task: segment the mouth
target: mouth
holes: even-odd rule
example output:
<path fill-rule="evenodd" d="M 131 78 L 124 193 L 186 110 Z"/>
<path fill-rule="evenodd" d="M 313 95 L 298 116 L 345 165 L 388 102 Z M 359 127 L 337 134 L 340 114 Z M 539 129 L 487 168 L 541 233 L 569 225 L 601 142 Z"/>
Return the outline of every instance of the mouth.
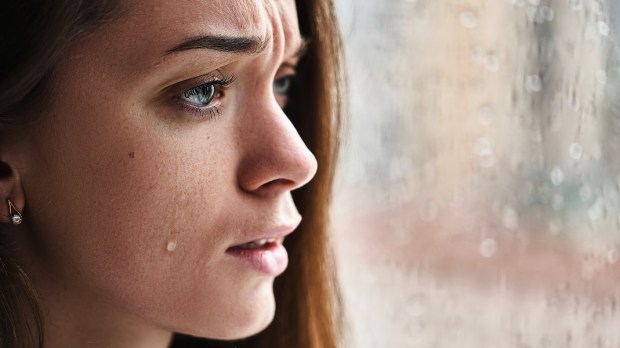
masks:
<path fill-rule="evenodd" d="M 271 238 L 269 239 L 260 239 L 241 244 L 230 248 L 226 251 L 236 250 L 234 249 L 243 250 L 268 250 L 272 248 L 277 244 L 282 244 L 284 238 Z"/>
<path fill-rule="evenodd" d="M 226 254 L 232 256 L 243 263 L 243 264 L 260 273 L 271 276 L 277 276 L 284 272 L 288 264 L 288 254 L 283 245 L 284 238 L 291 233 L 297 228 L 298 224 L 291 226 L 282 226 L 261 235 L 252 240 L 241 243 L 230 247 L 226 250 Z"/>

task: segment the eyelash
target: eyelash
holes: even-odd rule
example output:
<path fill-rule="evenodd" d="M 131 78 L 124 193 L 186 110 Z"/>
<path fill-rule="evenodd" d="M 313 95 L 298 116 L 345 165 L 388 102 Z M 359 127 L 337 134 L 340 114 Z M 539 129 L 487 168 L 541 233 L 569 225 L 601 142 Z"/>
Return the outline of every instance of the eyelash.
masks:
<path fill-rule="evenodd" d="M 223 91 L 231 85 L 235 81 L 236 76 L 232 74 L 228 75 L 221 74 L 221 72 L 219 77 L 212 77 L 210 81 L 207 82 L 188 89 L 179 94 L 175 98 L 182 109 L 195 115 L 199 118 L 211 120 L 221 115 L 221 105 L 212 105 L 215 100 L 221 98 Z M 208 104 L 204 106 L 191 105 L 188 101 L 183 99 L 197 94 L 189 92 L 213 87 L 215 88 L 214 94 Z"/>

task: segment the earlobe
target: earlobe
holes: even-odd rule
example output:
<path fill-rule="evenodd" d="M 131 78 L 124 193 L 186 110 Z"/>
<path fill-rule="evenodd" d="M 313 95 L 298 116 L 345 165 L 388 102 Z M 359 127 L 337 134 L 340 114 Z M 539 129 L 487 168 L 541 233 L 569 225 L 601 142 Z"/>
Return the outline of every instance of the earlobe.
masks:
<path fill-rule="evenodd" d="M 10 199 L 7 200 L 7 201 L 9 213 L 10 221 L 11 219 L 12 224 L 17 225 L 21 224 L 23 220 L 23 218 L 21 214 L 17 209 L 12 203 Z"/>
<path fill-rule="evenodd" d="M 8 163 L 0 160 L 0 223 L 9 223 L 17 225 L 23 221 L 22 213 L 25 206 L 25 197 L 19 174 L 16 169 L 11 167 Z"/>

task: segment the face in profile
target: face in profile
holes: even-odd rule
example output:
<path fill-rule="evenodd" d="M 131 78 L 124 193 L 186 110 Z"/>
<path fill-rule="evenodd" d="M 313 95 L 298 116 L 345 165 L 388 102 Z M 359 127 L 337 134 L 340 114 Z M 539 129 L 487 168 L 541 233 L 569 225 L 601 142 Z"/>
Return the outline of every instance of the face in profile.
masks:
<path fill-rule="evenodd" d="M 301 221 L 290 192 L 309 182 L 316 171 L 316 161 L 281 108 L 288 102 L 286 96 L 303 44 L 298 27 L 295 3 L 291 0 L 182 1 L 132 0 L 118 19 L 75 41 L 56 67 L 49 100 L 40 118 L 23 139 L 20 172 L 31 231 L 28 237 L 25 258 L 51 314 L 61 307 L 79 317 L 81 312 L 99 316 L 102 321 L 117 321 L 214 338 L 237 338 L 253 334 L 268 326 L 274 314 L 273 279 L 286 269 L 287 257 L 280 243 Z"/>

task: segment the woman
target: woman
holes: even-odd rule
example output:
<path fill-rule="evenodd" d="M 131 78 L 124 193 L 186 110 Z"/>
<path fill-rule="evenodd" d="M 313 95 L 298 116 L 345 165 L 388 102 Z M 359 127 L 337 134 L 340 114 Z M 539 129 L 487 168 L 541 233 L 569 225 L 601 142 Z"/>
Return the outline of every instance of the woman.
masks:
<path fill-rule="evenodd" d="M 3 205 L 0 261 L 0 346 L 108 347 L 335 347 L 337 342 L 338 312 L 333 270 L 326 247 L 327 206 L 335 157 L 339 98 L 338 41 L 331 2 L 326 0 L 108 1 L 25 1 L 3 6 L 2 23 L 0 110 L 0 201 Z"/>

